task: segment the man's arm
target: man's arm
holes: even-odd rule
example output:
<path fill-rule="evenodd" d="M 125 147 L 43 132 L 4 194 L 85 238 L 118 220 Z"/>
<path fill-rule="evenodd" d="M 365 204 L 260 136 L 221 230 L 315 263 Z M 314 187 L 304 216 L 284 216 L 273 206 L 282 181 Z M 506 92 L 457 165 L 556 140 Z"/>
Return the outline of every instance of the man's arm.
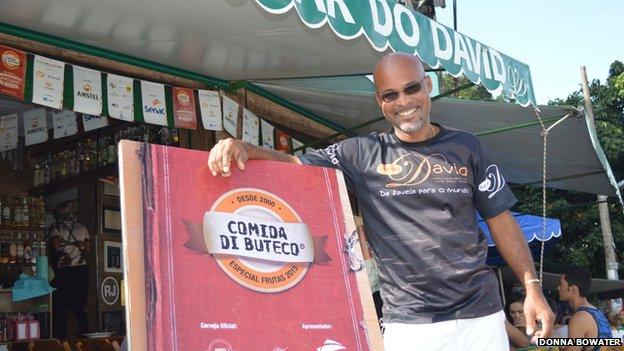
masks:
<path fill-rule="evenodd" d="M 511 344 L 515 347 L 524 348 L 530 346 L 530 341 L 527 337 L 521 330 L 514 326 L 505 319 L 505 325 L 509 340 Z"/>
<path fill-rule="evenodd" d="M 235 139 L 230 138 L 219 141 L 210 152 L 208 163 L 209 168 L 213 176 L 220 175 L 227 177 L 231 176 L 230 165 L 231 160 L 236 162 L 240 170 L 244 170 L 246 161 L 250 159 L 265 160 L 269 160 L 285 162 L 301 164 L 300 160 L 295 156 L 276 151 L 258 147 L 254 145 Z"/>
<path fill-rule="evenodd" d="M 527 333 L 530 337 L 535 332 L 535 336 L 540 337 L 545 337 L 550 335 L 553 327 L 554 315 L 544 297 L 541 289 L 541 285 L 537 282 L 526 283 L 537 278 L 531 255 L 520 228 L 515 220 L 509 211 L 506 210 L 500 214 L 486 220 L 494 241 L 499 252 L 521 282 L 525 283 L 526 295 L 524 306 L 524 313 L 526 318 L 527 328 Z M 536 332 L 536 320 L 541 321 L 542 327 L 542 331 Z"/>

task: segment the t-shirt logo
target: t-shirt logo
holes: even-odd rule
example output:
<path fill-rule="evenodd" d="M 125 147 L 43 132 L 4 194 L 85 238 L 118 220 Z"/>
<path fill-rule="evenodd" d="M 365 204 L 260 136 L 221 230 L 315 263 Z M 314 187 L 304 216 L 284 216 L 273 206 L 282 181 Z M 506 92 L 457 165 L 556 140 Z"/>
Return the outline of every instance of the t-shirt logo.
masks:
<path fill-rule="evenodd" d="M 468 167 L 450 163 L 444 155 L 437 153 L 427 156 L 416 154 L 406 154 L 399 157 L 389 164 L 379 164 L 376 169 L 377 173 L 388 176 L 392 182 L 387 183 L 385 187 L 390 188 L 419 185 L 430 179 L 437 183 L 447 183 L 451 182 L 458 183 L 463 183 L 467 182 L 468 172 Z"/>
<path fill-rule="evenodd" d="M 490 165 L 486 170 L 486 179 L 481 182 L 478 187 L 479 191 L 490 193 L 487 198 L 491 198 L 502 189 L 503 189 L 506 183 L 504 178 L 496 165 Z"/>

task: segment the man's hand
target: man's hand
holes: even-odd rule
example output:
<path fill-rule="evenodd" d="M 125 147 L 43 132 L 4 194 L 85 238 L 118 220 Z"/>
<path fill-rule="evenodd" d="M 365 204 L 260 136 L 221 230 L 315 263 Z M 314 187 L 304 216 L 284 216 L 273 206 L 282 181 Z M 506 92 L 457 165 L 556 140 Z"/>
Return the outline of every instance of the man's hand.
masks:
<path fill-rule="evenodd" d="M 552 331 L 555 318 L 554 314 L 545 299 L 541 291 L 541 286 L 538 284 L 529 284 L 526 288 L 526 293 L 527 293 L 524 304 L 524 312 L 526 320 L 526 334 L 530 337 L 532 342 L 536 342 L 538 338 L 549 337 Z M 536 320 L 540 322 L 541 326 L 541 330 L 537 329 Z"/>
<path fill-rule="evenodd" d="M 249 158 L 248 152 L 245 143 L 239 140 L 229 138 L 227 139 L 221 140 L 211 149 L 208 161 L 208 166 L 213 176 L 217 176 L 219 174 L 225 177 L 231 176 L 230 163 L 232 160 L 236 162 L 240 170 L 245 170 L 245 164 Z"/>

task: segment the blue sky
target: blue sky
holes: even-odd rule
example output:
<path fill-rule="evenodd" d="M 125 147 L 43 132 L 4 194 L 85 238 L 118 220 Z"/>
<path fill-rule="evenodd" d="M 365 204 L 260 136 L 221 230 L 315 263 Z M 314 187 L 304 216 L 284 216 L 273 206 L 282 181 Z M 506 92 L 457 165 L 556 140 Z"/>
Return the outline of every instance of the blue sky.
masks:
<path fill-rule="evenodd" d="M 497 0 L 457 0 L 458 20 L 458 31 L 493 48 L 529 65 L 538 104 L 546 104 L 550 99 L 563 98 L 580 87 L 580 66 L 586 66 L 589 80 L 598 79 L 604 82 L 608 74 L 609 65 L 615 60 L 624 61 L 624 0 L 583 1 L 579 0 Z M 438 21 L 453 28 L 453 0 L 446 0 L 447 5 L 444 9 L 436 8 Z"/>

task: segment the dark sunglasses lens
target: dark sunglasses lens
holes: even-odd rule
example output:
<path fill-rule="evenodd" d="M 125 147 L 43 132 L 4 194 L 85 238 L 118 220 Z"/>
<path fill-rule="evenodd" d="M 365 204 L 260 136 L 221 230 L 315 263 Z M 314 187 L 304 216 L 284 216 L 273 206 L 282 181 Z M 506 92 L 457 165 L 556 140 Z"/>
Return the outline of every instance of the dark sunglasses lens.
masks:
<path fill-rule="evenodd" d="M 381 99 L 386 102 L 391 102 L 395 100 L 399 97 L 399 93 L 397 92 L 387 92 L 381 95 Z"/>
<path fill-rule="evenodd" d="M 421 84 L 417 82 L 405 87 L 404 92 L 406 93 L 404 94 L 410 95 L 414 94 L 420 91 L 421 89 Z"/>

